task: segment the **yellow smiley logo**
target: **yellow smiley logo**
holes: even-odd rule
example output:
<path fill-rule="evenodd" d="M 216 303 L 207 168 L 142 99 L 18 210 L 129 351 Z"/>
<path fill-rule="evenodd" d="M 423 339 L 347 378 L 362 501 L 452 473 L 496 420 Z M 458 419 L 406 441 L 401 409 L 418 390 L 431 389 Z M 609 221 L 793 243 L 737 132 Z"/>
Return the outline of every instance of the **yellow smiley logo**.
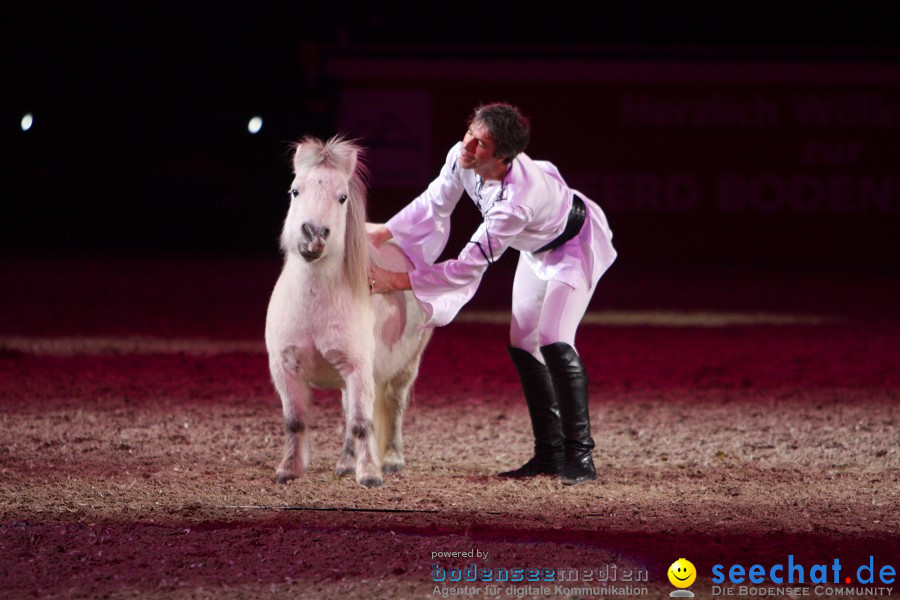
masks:
<path fill-rule="evenodd" d="M 670 583 L 677 588 L 686 588 L 693 584 L 696 578 L 697 572 L 693 564 L 684 558 L 680 558 L 672 564 L 667 572 Z"/>

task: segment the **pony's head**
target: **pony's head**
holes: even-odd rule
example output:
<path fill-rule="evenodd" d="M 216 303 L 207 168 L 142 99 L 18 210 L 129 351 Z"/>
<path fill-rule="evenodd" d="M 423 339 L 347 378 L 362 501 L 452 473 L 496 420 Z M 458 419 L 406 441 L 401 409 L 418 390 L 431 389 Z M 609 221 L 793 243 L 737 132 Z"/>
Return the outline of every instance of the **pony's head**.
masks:
<path fill-rule="evenodd" d="M 308 136 L 296 145 L 293 162 L 295 176 L 290 187 L 290 207 L 281 236 L 281 247 L 287 253 L 297 253 L 306 263 L 343 261 L 350 282 L 356 292 L 367 294 L 366 278 L 365 193 L 366 168 L 361 159 L 362 150 L 356 145 L 337 136 L 325 142 Z"/>

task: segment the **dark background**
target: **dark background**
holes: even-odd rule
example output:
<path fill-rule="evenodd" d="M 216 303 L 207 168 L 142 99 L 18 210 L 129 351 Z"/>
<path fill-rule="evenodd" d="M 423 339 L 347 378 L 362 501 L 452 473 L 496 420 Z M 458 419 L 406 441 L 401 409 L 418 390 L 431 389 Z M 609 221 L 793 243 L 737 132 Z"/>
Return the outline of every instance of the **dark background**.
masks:
<path fill-rule="evenodd" d="M 701 84 L 666 74 L 670 63 L 712 72 L 762 64 L 797 73 L 886 69 L 872 81 L 812 83 L 814 93 L 877 93 L 900 106 L 900 81 L 890 79 L 900 62 L 900 42 L 888 5 L 830 8 L 818 3 L 705 7 L 697 4 L 601 3 L 588 9 L 452 4 L 306 3 L 277 12 L 248 4 L 236 9 L 203 2 L 176 9 L 143 2 L 114 7 L 36 7 L 9 18 L 2 26 L 4 65 L 2 115 L 5 184 L 0 250 L 8 254 L 96 253 L 274 255 L 290 177 L 290 143 L 307 134 L 326 136 L 340 131 L 338 115 L 346 92 L 387 88 L 426 93 L 430 107 L 429 170 L 435 175 L 448 148 L 460 138 L 469 108 L 482 101 L 507 100 L 520 104 L 535 122 L 530 155 L 554 161 L 568 180 L 605 206 L 621 254 L 618 269 L 714 267 L 752 271 L 767 269 L 895 273 L 900 184 L 896 171 L 897 129 L 872 126 L 834 132 L 819 126 L 812 138 L 860 141 L 866 149 L 861 163 L 834 166 L 834 172 L 894 179 L 887 206 L 814 211 L 754 210 L 731 214 L 705 204 L 684 212 L 654 205 L 622 205 L 604 197 L 604 187 L 591 185 L 591 166 L 627 173 L 680 173 L 696 164 L 701 183 L 732 167 L 711 160 L 727 147 L 733 160 L 751 164 L 750 172 L 765 172 L 797 158 L 803 135 L 789 129 L 751 132 L 721 126 L 706 137 L 691 128 L 628 129 L 606 118 L 622 91 L 617 81 L 580 84 L 573 63 L 607 72 L 611 63 L 659 74 L 659 80 L 627 83 L 637 92 L 669 98 L 702 98 L 721 91 L 720 83 Z M 428 178 L 405 185 L 384 185 L 374 170 L 370 206 L 371 220 L 386 219 L 426 185 Z M 346 75 L 346 66 L 374 60 L 389 71 L 402 60 L 434 65 L 435 77 L 419 80 L 415 70 L 401 70 L 388 82 Z M 786 99 L 805 84 L 747 76 L 733 89 Z M 545 64 L 533 82 L 477 72 L 485 63 L 528 70 L 529 64 Z M 477 214 L 467 206 L 459 212 L 451 249 L 454 253 L 476 225 Z M 440 74 L 445 65 L 472 64 L 473 78 Z M 249 135 L 245 123 L 256 113 L 266 120 L 259 135 Z M 562 85 L 547 84 L 547 63 L 559 65 Z M 34 128 L 23 133 L 18 122 L 27 111 L 35 115 Z"/>

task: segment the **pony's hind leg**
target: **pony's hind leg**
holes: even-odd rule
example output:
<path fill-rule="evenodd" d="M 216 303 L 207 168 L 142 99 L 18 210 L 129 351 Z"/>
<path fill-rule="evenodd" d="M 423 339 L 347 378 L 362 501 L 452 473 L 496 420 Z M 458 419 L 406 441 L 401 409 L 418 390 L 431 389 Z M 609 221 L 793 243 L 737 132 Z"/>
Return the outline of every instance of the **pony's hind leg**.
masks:
<path fill-rule="evenodd" d="M 354 472 L 356 460 L 355 440 L 351 433 L 351 427 L 345 427 L 345 433 L 341 453 L 336 466 L 336 475 L 341 476 L 349 475 Z M 349 414 L 349 402 L 346 388 L 341 390 L 343 414 L 345 415 Z"/>
<path fill-rule="evenodd" d="M 380 429 L 379 436 L 379 442 L 384 472 L 398 472 L 406 465 L 403 453 L 403 434 L 402 430 L 405 411 L 408 405 L 413 384 L 418 374 L 421 358 L 431 334 L 429 332 L 422 337 L 415 353 L 404 367 L 383 387 L 383 394 L 378 406 L 379 418 L 376 422 Z"/>
<path fill-rule="evenodd" d="M 296 378 L 296 362 L 290 348 L 282 354 L 281 361 L 271 365 L 271 373 L 273 382 L 282 402 L 285 432 L 285 442 L 283 456 L 276 470 L 276 479 L 279 484 L 299 477 L 306 471 L 309 461 L 309 444 L 306 429 L 311 391 L 308 385 Z"/>
<path fill-rule="evenodd" d="M 376 424 L 379 430 L 379 447 L 382 458 L 382 468 L 385 473 L 401 471 L 404 466 L 402 425 L 410 391 L 418 369 L 412 369 L 412 371 L 406 370 L 385 385 L 377 403 L 376 409 L 379 413 L 376 420 Z"/>

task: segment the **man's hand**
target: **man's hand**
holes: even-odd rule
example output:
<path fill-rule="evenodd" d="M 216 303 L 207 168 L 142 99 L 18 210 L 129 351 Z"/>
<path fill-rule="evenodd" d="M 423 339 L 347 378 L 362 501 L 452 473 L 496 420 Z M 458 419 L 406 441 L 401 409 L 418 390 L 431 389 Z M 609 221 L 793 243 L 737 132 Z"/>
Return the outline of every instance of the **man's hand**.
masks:
<path fill-rule="evenodd" d="M 367 235 L 369 243 L 377 249 L 393 237 L 389 229 L 383 225 L 367 224 Z"/>
<path fill-rule="evenodd" d="M 410 290 L 411 286 L 408 273 L 388 271 L 372 265 L 369 270 L 369 285 L 370 293 L 374 294 L 379 293 L 388 293 L 398 291 Z"/>

